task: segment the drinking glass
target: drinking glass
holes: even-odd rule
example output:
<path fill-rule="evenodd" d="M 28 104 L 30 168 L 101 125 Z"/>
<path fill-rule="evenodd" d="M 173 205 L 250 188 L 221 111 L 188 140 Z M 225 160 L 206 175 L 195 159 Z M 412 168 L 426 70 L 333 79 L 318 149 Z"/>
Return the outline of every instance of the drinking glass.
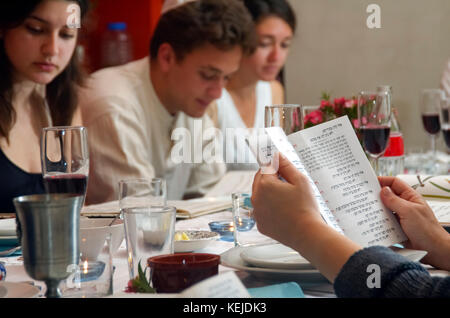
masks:
<path fill-rule="evenodd" d="M 390 93 L 386 91 L 373 92 L 361 91 L 358 96 L 358 127 L 360 136 L 364 150 L 372 160 L 375 171 L 377 175 L 380 175 L 378 164 L 379 157 L 383 155 L 387 147 L 390 133 L 391 101 L 391 97 Z"/>
<path fill-rule="evenodd" d="M 296 104 L 281 104 L 279 105 L 271 105 L 265 107 L 265 127 L 281 127 L 284 131 L 287 136 L 302 129 L 302 110 L 300 105 Z"/>
<path fill-rule="evenodd" d="M 168 206 L 150 206 L 144 207 L 126 207 L 122 212 L 124 220 L 125 230 L 125 235 L 127 250 L 127 256 L 130 279 L 134 279 L 138 274 L 138 266 L 141 265 L 142 269 L 146 267 L 148 258 L 159 255 L 170 254 L 174 254 L 174 243 L 176 212 L 176 208 Z"/>
<path fill-rule="evenodd" d="M 441 114 L 440 119 L 441 123 L 441 127 L 445 142 L 448 149 L 450 149 L 450 97 L 442 99 L 441 104 Z"/>
<path fill-rule="evenodd" d="M 114 270 L 113 265 L 112 240 L 111 233 L 104 232 L 95 234 L 91 233 L 84 236 L 80 235 L 80 256 L 78 264 L 72 264 L 67 270 L 70 274 L 66 279 L 62 281 L 60 285 L 62 297 L 67 298 L 91 298 L 104 297 L 113 294 L 113 274 Z M 92 251 L 90 246 L 94 246 L 96 250 Z"/>
<path fill-rule="evenodd" d="M 119 205 L 124 222 L 126 244 L 127 249 L 129 273 L 130 279 L 134 279 L 138 274 L 138 266 L 140 262 L 143 270 L 147 264 L 148 257 L 164 254 L 170 254 L 174 252 L 174 245 L 173 240 L 175 228 L 176 212 L 175 208 L 166 206 L 166 183 L 164 179 L 160 178 L 154 178 L 152 179 L 135 179 L 121 180 L 119 183 Z"/>
<path fill-rule="evenodd" d="M 276 242 L 276 241 L 260 233 L 255 225 L 256 222 L 252 215 L 253 209 L 251 202 L 251 195 L 248 193 L 232 193 L 232 207 L 233 225 L 234 229 L 233 233 L 235 246 L 246 246 L 267 244 Z"/>
<path fill-rule="evenodd" d="M 131 179 L 121 180 L 119 183 L 119 205 L 121 210 L 128 208 L 156 206 L 166 206 L 166 184 L 165 180 L 161 178 L 144 179 Z"/>
<path fill-rule="evenodd" d="M 436 152 L 436 138 L 440 131 L 440 125 L 439 114 L 441 106 L 441 101 L 444 97 L 444 92 L 439 89 L 423 89 L 421 96 L 420 108 L 422 119 L 423 125 L 425 129 L 430 136 L 432 161 L 435 162 Z"/>
<path fill-rule="evenodd" d="M 265 106 L 265 128 L 276 127 L 280 127 L 286 135 L 289 135 L 303 129 L 302 118 L 302 109 L 301 105 L 295 104 L 281 104 L 277 105 Z M 252 146 L 251 146 L 261 168 L 261 173 L 273 173 L 278 170 L 278 164 L 277 157 L 272 157 L 276 151 L 276 147 L 265 133 L 259 133 L 252 141 Z"/>
<path fill-rule="evenodd" d="M 64 126 L 59 127 L 50 127 L 42 129 L 41 140 L 41 160 L 42 172 L 44 183 L 47 193 L 74 193 L 85 197 L 87 188 L 89 169 L 89 153 L 87 139 L 87 128 L 80 126 Z"/>

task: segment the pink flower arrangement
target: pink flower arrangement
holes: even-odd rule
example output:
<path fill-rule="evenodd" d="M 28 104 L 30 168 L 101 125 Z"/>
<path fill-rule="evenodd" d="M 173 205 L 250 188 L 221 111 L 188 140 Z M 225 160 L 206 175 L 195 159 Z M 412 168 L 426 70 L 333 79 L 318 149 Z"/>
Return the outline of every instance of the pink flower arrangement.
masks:
<path fill-rule="evenodd" d="M 358 124 L 357 113 L 357 98 L 353 97 L 348 99 L 344 97 L 334 99 L 332 103 L 330 100 L 330 95 L 326 93 L 323 93 L 319 109 L 313 111 L 308 114 L 304 116 L 304 127 L 308 128 L 327 121 L 343 116 L 347 115 L 355 128 L 357 128 Z"/>

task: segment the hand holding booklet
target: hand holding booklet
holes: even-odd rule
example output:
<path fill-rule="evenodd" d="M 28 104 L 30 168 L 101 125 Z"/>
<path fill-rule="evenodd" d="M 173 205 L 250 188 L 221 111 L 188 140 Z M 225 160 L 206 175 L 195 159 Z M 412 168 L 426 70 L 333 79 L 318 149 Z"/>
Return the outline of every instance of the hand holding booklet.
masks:
<path fill-rule="evenodd" d="M 265 128 L 263 136 L 255 136 L 247 142 L 261 164 L 271 161 L 274 151 L 278 151 L 286 157 L 300 172 L 308 177 L 318 203 L 321 214 L 326 223 L 355 242 L 365 247 L 376 245 L 390 246 L 407 240 L 407 238 L 395 217 L 382 203 L 379 196 L 381 188 L 377 178 L 365 154 L 347 117 L 345 116 L 286 136 L 283 130 L 278 127 Z"/>

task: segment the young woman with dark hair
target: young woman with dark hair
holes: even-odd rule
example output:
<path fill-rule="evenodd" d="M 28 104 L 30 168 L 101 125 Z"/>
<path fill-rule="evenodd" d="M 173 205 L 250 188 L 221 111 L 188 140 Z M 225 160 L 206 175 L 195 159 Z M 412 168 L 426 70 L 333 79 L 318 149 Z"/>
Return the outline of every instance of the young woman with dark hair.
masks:
<path fill-rule="evenodd" d="M 258 40 L 257 46 L 255 51 L 243 57 L 238 71 L 231 76 L 221 97 L 217 103 L 217 108 L 210 108 L 209 114 L 223 133 L 232 133 L 226 128 L 239 128 L 234 130 L 234 139 L 227 135 L 224 155 L 226 159 L 234 159 L 233 163 L 227 162 L 227 169 L 232 170 L 256 170 L 258 166 L 255 159 L 252 165 L 250 160 L 243 162 L 236 162 L 246 155 L 252 156 L 245 143 L 235 143 L 236 136 L 244 131 L 264 127 L 264 106 L 275 104 L 283 104 L 285 100 L 283 87 L 277 78 L 287 59 L 290 47 L 296 28 L 296 19 L 294 11 L 286 0 L 244 0 L 243 2 L 253 19 Z"/>
<path fill-rule="evenodd" d="M 0 212 L 14 212 L 12 199 L 20 195 L 44 193 L 45 189 L 42 182 L 40 156 L 40 132 L 44 126 L 81 125 L 81 115 L 77 107 L 77 86 L 82 84 L 83 77 L 78 64 L 76 49 L 78 32 L 77 25 L 73 25 L 73 21 L 80 21 L 88 9 L 88 0 L 65 1 L 55 0 L 16 0 L 14 1 L 0 1 L 0 177 Z"/>

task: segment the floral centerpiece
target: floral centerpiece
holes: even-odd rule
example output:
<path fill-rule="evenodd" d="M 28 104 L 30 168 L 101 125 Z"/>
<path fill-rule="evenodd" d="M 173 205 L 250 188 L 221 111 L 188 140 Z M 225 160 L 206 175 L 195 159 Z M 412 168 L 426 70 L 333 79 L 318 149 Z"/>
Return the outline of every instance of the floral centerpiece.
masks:
<path fill-rule="evenodd" d="M 354 128 L 358 128 L 357 102 L 357 98 L 355 97 L 348 99 L 344 97 L 336 98 L 331 102 L 331 95 L 323 92 L 319 108 L 305 115 L 304 120 L 304 128 L 308 128 L 339 117 L 347 115 L 352 124 Z"/>

